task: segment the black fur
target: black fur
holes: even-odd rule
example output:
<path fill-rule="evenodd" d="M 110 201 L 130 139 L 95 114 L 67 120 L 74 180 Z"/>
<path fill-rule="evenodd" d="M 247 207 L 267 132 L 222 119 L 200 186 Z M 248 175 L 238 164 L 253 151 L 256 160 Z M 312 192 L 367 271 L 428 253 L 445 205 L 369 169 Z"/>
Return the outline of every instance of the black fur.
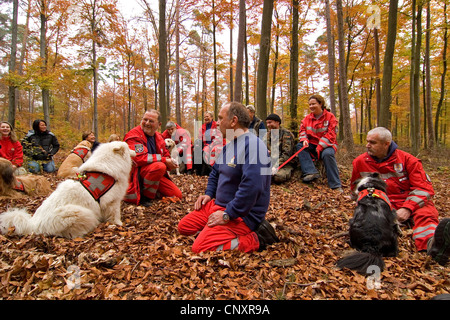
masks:
<path fill-rule="evenodd" d="M 382 199 L 377 197 L 366 196 L 359 201 L 355 209 L 353 218 L 349 220 L 350 230 L 350 246 L 358 251 L 339 260 L 337 264 L 339 268 L 347 268 L 355 270 L 362 274 L 367 274 L 367 268 L 371 265 L 375 265 L 379 267 L 380 271 L 384 270 L 385 265 L 382 257 L 388 257 L 397 256 L 398 252 L 398 240 L 399 230 L 397 220 L 396 211 L 390 208 L 389 204 Z M 360 184 L 363 179 L 355 182 L 358 186 L 355 192 L 358 193 L 367 188 L 374 188 L 386 192 L 386 183 L 380 178 L 378 173 L 373 173 L 368 178 L 364 184 Z"/>

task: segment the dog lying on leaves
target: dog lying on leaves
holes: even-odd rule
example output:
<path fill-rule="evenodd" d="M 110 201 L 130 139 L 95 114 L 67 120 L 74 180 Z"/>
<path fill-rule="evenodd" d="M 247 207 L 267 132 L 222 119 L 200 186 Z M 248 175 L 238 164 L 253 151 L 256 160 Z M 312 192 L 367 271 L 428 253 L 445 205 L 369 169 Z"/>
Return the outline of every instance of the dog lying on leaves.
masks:
<path fill-rule="evenodd" d="M 60 236 L 68 238 L 81 237 L 95 229 L 101 222 L 109 222 L 114 224 L 121 225 L 120 210 L 121 201 L 125 194 L 128 186 L 128 181 L 135 152 L 129 149 L 125 142 L 112 142 L 100 145 L 92 155 L 79 169 L 78 180 L 70 179 L 61 182 L 56 189 L 41 205 L 31 217 L 24 209 L 12 209 L 0 215 L 0 231 L 7 234 L 13 226 L 16 234 L 23 235 L 33 233 L 38 234 Z"/>
<path fill-rule="evenodd" d="M 339 260 L 337 264 L 338 268 L 348 268 L 354 270 L 364 275 L 369 274 L 368 270 L 369 266 L 378 266 L 383 272 L 385 265 L 382 257 L 390 257 L 397 256 L 398 252 L 398 237 L 401 233 L 398 225 L 396 212 L 392 207 L 386 193 L 386 183 L 380 178 L 378 173 L 373 173 L 368 176 L 360 179 L 355 182 L 356 186 L 354 191 L 357 196 L 357 207 L 355 208 L 354 215 L 349 222 L 350 228 L 349 232 L 350 238 L 350 246 L 357 251 Z"/>
<path fill-rule="evenodd" d="M 72 178 L 76 177 L 76 173 L 81 165 L 90 157 L 91 153 L 92 143 L 86 140 L 83 140 L 75 147 L 62 163 L 57 172 L 57 176 L 63 178 L 68 178 L 68 177 Z"/>
<path fill-rule="evenodd" d="M 43 176 L 31 174 L 18 176 L 14 176 L 14 169 L 12 163 L 8 160 L 0 157 L 0 197 L 13 198 L 20 198 L 26 196 L 47 196 L 52 191 L 50 182 Z"/>

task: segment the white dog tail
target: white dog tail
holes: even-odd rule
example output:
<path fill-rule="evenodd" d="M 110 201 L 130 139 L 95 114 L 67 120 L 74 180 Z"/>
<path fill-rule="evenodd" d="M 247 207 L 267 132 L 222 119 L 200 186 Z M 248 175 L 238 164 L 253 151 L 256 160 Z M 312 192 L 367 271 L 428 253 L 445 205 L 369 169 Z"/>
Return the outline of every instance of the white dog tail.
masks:
<path fill-rule="evenodd" d="M 33 232 L 33 225 L 31 221 L 32 216 L 24 209 L 15 208 L 1 214 L 0 215 L 0 233 L 4 234 L 8 233 L 9 228 L 14 227 L 15 229 L 15 233 L 19 235 L 24 235 L 29 234 Z"/>

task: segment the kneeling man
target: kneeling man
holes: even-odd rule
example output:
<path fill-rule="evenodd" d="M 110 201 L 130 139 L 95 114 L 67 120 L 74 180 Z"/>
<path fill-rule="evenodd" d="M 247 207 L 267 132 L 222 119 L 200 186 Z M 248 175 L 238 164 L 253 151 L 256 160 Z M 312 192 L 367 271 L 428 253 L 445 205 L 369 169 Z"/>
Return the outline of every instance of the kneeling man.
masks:
<path fill-rule="evenodd" d="M 270 200 L 271 170 L 271 163 L 268 151 L 262 140 L 250 133 L 248 129 L 250 118 L 246 109 L 242 104 L 235 102 L 224 104 L 218 115 L 218 123 L 222 135 L 231 141 L 223 149 L 216 161 L 209 176 L 205 195 L 200 196 L 195 203 L 194 210 L 188 214 L 179 222 L 178 227 L 179 232 L 184 235 L 194 235 L 200 232 L 195 240 L 192 248 L 193 252 L 229 250 L 235 249 L 245 252 L 250 252 L 265 249 L 267 245 L 278 241 L 275 231 L 265 218 Z"/>

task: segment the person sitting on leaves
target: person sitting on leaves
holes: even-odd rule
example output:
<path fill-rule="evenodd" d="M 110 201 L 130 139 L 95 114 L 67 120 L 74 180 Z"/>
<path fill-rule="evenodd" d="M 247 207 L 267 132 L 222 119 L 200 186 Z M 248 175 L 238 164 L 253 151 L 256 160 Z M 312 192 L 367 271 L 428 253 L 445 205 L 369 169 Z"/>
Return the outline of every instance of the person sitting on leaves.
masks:
<path fill-rule="evenodd" d="M 272 182 L 279 184 L 287 181 L 292 177 L 292 173 L 296 166 L 297 158 L 295 157 L 285 164 L 295 152 L 295 138 L 291 131 L 281 126 L 281 118 L 276 114 L 270 114 L 266 119 L 266 123 L 268 130 L 263 139 L 266 144 L 271 156 L 273 171 Z M 279 171 L 278 168 L 283 165 Z"/>

